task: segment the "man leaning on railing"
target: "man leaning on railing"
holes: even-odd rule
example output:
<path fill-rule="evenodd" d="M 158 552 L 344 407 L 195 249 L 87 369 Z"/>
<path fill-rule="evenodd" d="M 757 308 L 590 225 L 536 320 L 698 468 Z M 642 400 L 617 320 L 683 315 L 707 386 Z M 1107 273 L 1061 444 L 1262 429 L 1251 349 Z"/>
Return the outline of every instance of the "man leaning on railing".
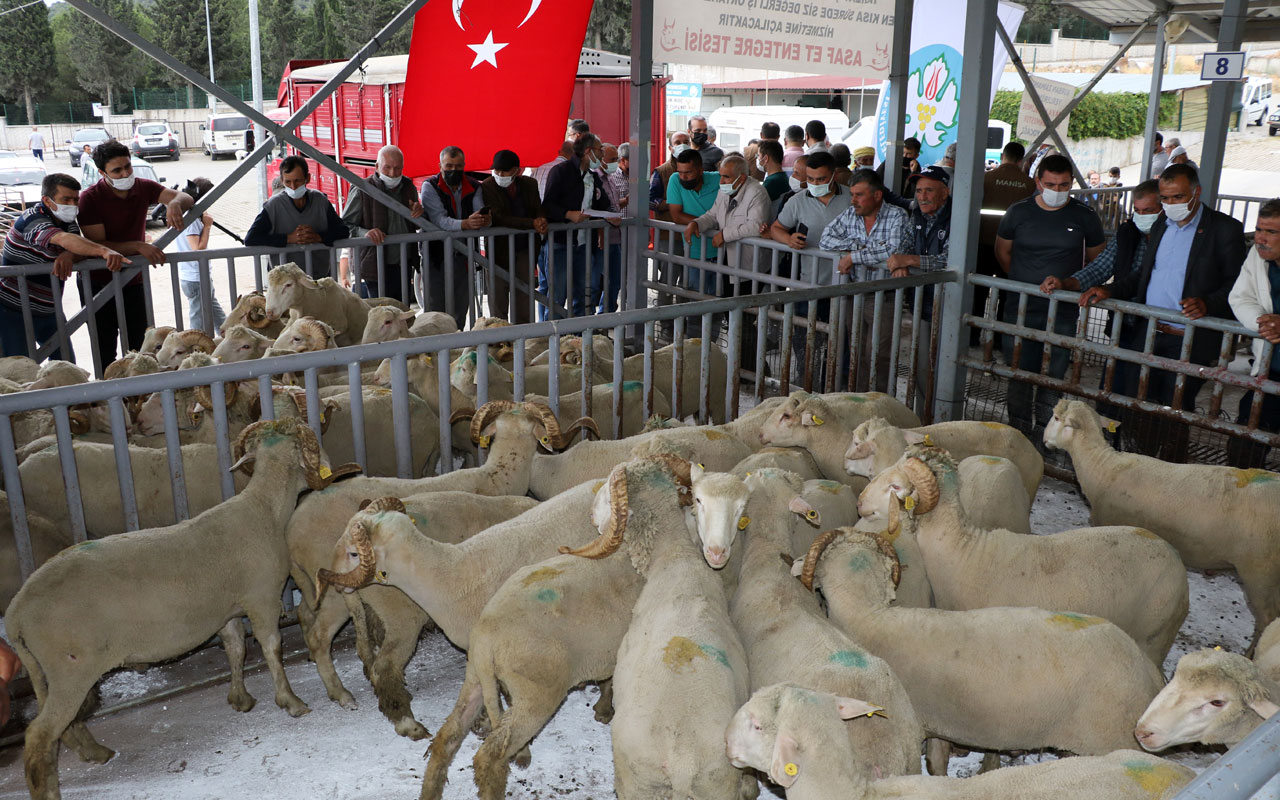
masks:
<path fill-rule="evenodd" d="M 1280 197 L 1264 202 L 1259 209 L 1253 248 L 1249 253 L 1229 296 L 1231 308 L 1242 325 L 1259 334 L 1252 347 L 1254 361 L 1251 375 L 1258 376 L 1265 375 L 1270 381 L 1280 381 Z M 1234 466 L 1245 468 L 1263 468 L 1270 448 L 1264 445 L 1234 438 L 1228 444 L 1228 462 Z M 1258 429 L 1271 432 L 1280 432 L 1280 395 L 1262 394 Z M 1257 393 L 1250 391 L 1243 396 L 1238 409 L 1237 424 L 1247 425 Z M 1267 341 L 1274 345 L 1269 363 L 1262 359 Z"/>
<path fill-rule="evenodd" d="M 7 266 L 53 262 L 53 275 L 63 282 L 71 275 L 72 262 L 86 258 L 104 258 L 110 270 L 118 270 L 125 260 L 122 254 L 104 245 L 92 242 L 79 235 L 77 221 L 80 183 L 69 175 L 53 172 L 42 181 L 40 202 L 24 211 L 13 223 L 5 238 L 0 265 Z M 37 345 L 53 337 L 57 330 L 51 279 L 49 275 L 29 275 L 27 279 L 27 301 L 24 306 L 18 276 L 0 276 L 0 348 L 5 356 L 28 355 L 23 313 L 25 307 L 30 312 L 34 337 Z M 74 352 L 63 353 L 58 347 L 48 357 L 74 361 Z"/>

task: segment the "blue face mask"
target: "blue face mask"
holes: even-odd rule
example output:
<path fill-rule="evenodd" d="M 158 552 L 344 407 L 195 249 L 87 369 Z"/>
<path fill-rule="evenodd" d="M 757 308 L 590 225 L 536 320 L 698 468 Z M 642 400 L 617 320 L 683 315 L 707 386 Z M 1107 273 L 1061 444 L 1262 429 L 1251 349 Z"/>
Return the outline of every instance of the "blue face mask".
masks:
<path fill-rule="evenodd" d="M 719 193 L 728 196 L 732 196 L 736 191 L 736 187 L 732 184 L 720 184 L 718 188 Z"/>
<path fill-rule="evenodd" d="M 612 174 L 617 173 L 620 167 L 618 162 L 613 162 L 604 164 L 604 170 L 606 174 Z"/>
<path fill-rule="evenodd" d="M 588 163 L 589 169 L 593 171 L 600 169 L 602 165 L 600 161 L 595 159 L 596 158 L 591 158 Z"/>

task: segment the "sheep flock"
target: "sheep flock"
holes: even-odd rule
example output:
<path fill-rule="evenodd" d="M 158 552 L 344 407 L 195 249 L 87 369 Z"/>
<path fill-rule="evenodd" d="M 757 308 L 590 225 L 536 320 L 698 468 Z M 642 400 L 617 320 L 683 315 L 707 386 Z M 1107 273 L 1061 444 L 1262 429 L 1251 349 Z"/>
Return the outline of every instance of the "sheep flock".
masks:
<path fill-rule="evenodd" d="M 395 769 L 396 793 L 354 782 L 317 797 L 407 797 L 410 781 L 423 799 L 565 796 L 574 764 L 537 786 L 521 776 L 541 758 L 561 707 L 580 703 L 585 684 L 612 757 L 612 793 L 624 800 L 935 798 L 1173 798 L 1195 773 L 1167 750 L 1234 746 L 1280 707 L 1280 474 L 1168 463 L 1111 449 L 1107 422 L 1083 401 L 1060 401 L 1040 443 L 991 421 L 924 425 L 908 407 L 884 393 L 789 393 L 731 417 L 724 401 L 729 377 L 725 353 L 712 344 L 706 395 L 698 397 L 704 342 L 694 339 L 624 360 L 616 383 L 613 341 L 601 336 L 525 342 L 523 365 L 509 346 L 452 352 L 446 365 L 432 352 L 407 359 L 412 478 L 398 477 L 390 362 L 361 364 L 359 392 L 344 369 L 321 375 L 313 397 L 285 375 L 266 392 L 258 380 L 174 391 L 170 410 L 158 396 L 126 398 L 125 421 L 140 530 L 129 531 L 106 407 L 72 409 L 73 454 L 59 453 L 54 414 L 40 409 L 11 417 L 36 572 L 21 581 L 6 496 L 0 494 L 0 590 L 5 634 L 21 658 L 34 693 L 20 758 L 9 758 L 7 786 L 38 800 L 60 799 L 59 761 L 103 765 L 133 750 L 165 748 L 177 773 L 220 740 L 169 741 L 162 721 L 130 740 L 95 739 L 97 690 L 105 675 L 176 660 L 216 639 L 227 657 L 229 709 L 213 708 L 230 738 L 243 736 L 230 711 L 277 716 L 300 731 L 313 708 L 327 721 L 323 736 L 344 740 L 344 720 L 379 712 L 376 734 L 346 741 L 352 759 L 408 741 L 417 754 Z M 150 330 L 145 347 L 110 366 L 109 378 L 456 331 L 450 319 L 358 297 L 287 264 L 270 271 L 266 292 L 241 297 L 217 340 L 200 331 Z M 1167 661 L 1192 604 L 1187 570 L 1235 570 L 1254 623 L 1252 634 Z M 1045 469 L 1038 444 L 1071 454 L 1092 527 L 1039 532 L 1031 511 Z M 453 706 L 422 714 L 415 656 L 427 630 L 464 654 L 430 678 L 460 684 Z M 2 393 L 83 383 L 90 377 L 75 365 L 0 359 Z M 60 489 L 68 457 L 80 473 L 87 542 L 72 544 L 73 510 Z M 187 519 L 174 511 L 166 430 L 175 420 L 187 488 Z M 225 403 L 235 493 L 226 500 L 211 412 Z M 246 651 L 262 651 L 275 709 L 259 708 L 246 683 Z M 295 614 L 308 661 L 290 660 L 281 618 L 286 583 L 299 599 Z M 983 754 L 980 774 L 946 777 L 955 751 Z M 96 797 L 93 778 L 79 769 L 65 796 Z M 452 448 L 439 436 L 446 380 Z M 342 631 L 350 625 L 360 666 L 350 669 Z M 286 797 L 287 773 L 255 794 Z M 363 408 L 364 436 L 352 432 L 354 405 Z"/>

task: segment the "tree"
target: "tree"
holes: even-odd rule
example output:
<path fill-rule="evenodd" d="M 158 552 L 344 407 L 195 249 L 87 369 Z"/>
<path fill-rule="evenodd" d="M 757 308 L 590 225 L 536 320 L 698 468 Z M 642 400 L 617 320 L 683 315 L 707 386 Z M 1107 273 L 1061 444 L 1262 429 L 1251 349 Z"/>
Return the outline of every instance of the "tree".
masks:
<path fill-rule="evenodd" d="M 301 20 L 292 0 L 259 0 L 259 28 L 262 57 L 262 74 L 265 87 L 277 84 L 289 60 L 295 57 L 301 48 L 299 44 Z"/>
<path fill-rule="evenodd" d="M 341 18 L 341 10 L 338 0 L 315 0 L 312 9 L 313 20 L 312 55 L 317 58 L 328 59 L 336 59 L 348 57 L 351 53 L 346 52 L 337 29 L 338 22 Z"/>
<path fill-rule="evenodd" d="M 399 0 L 330 0 L 340 12 L 336 17 L 337 29 L 343 50 L 341 57 L 351 57 L 389 22 L 405 5 Z M 403 54 L 408 52 L 412 31 L 412 20 L 402 27 L 386 42 L 377 55 Z"/>
<path fill-rule="evenodd" d="M 631 51 L 631 0 L 595 0 L 588 26 L 584 45 L 597 49 L 627 54 Z"/>
<path fill-rule="evenodd" d="M 167 0 L 162 6 L 157 6 L 152 16 L 156 31 L 155 43 L 161 46 L 168 54 L 187 66 L 202 74 L 208 74 L 207 63 L 208 57 L 204 0 Z M 174 72 L 165 68 L 163 81 L 177 88 L 185 85 L 187 92 L 187 108 L 194 107 L 194 86 Z"/>
<path fill-rule="evenodd" d="M 48 89 L 56 75 L 55 50 L 47 9 L 42 2 L 7 14 L 0 23 L 0 92 L 10 97 L 22 97 L 25 103 L 28 122 L 34 122 L 34 98 Z M 0 0 L 0 11 L 16 8 L 27 0 Z"/>
<path fill-rule="evenodd" d="M 131 45 L 87 16 L 77 11 L 70 18 L 71 27 L 70 54 L 80 84 L 86 89 L 102 97 L 109 107 L 115 109 L 116 90 L 134 86 L 137 78 L 145 71 L 144 56 Z M 90 0 L 92 4 L 101 8 L 115 21 L 134 30 L 139 30 L 140 16 L 130 0 Z"/>

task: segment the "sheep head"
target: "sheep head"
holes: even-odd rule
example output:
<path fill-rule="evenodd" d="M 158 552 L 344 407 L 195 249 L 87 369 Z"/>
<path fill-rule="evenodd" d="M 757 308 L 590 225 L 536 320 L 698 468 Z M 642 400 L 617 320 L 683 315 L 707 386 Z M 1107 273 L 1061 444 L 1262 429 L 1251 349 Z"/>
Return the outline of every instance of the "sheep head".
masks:
<path fill-rule="evenodd" d="M 365 499 L 335 546 L 333 569 L 318 569 L 315 579 L 316 605 L 318 609 L 329 585 L 335 586 L 346 592 L 351 592 L 363 587 L 374 581 L 387 582 L 386 570 L 377 570 L 377 560 L 373 539 L 375 529 L 388 519 L 414 527 L 407 515 L 406 507 L 400 499 L 395 497 L 383 497 L 376 500 Z"/>
<path fill-rule="evenodd" d="M 213 352 L 213 356 L 222 363 L 230 363 L 260 358 L 273 343 L 272 339 L 259 333 L 245 324 L 238 324 L 227 329 L 222 340 L 218 342 Z"/>
<path fill-rule="evenodd" d="M 271 269 L 267 276 L 267 288 L 265 296 L 265 314 L 268 322 L 277 320 L 285 316 L 288 310 L 298 306 L 304 291 L 317 288 L 317 283 L 311 278 L 295 263 L 289 262 Z"/>
<path fill-rule="evenodd" d="M 26 385 L 26 389 L 35 390 L 87 383 L 90 378 L 88 371 L 70 362 L 58 360 L 51 360 L 44 363 L 40 368 L 35 380 Z"/>
<path fill-rule="evenodd" d="M 307 406 L 306 390 L 302 387 L 292 386 L 272 386 L 272 400 L 274 412 L 277 418 L 294 418 L 300 420 L 303 425 L 310 425 L 309 414 Z M 332 420 L 332 412 L 338 408 L 337 404 L 331 400 L 324 400 L 321 404 L 321 414 L 320 425 L 322 434 L 326 433 Z"/>
<path fill-rule="evenodd" d="M 314 433 L 303 421 L 293 418 L 255 422 L 243 429 L 234 444 L 232 456 L 235 460 L 231 470 L 243 469 L 251 477 L 259 446 L 268 435 L 292 439 L 296 442 L 299 459 L 308 488 L 315 490 L 324 489 L 339 477 L 360 471 L 358 465 L 344 465 L 336 470 L 332 469 Z"/>
<path fill-rule="evenodd" d="M 203 331 L 195 328 L 171 334 L 167 337 L 156 355 L 156 360 L 162 369 L 175 369 L 188 356 L 194 353 L 202 353 L 212 355 L 215 349 L 215 344 L 212 338 Z"/>
<path fill-rule="evenodd" d="M 876 417 L 863 422 L 854 431 L 844 457 L 846 474 L 872 478 L 899 459 L 909 442 L 924 443 L 925 439 L 912 432 L 898 429 L 882 418 Z"/>
<path fill-rule="evenodd" d="M 312 352 L 336 347 L 334 330 L 329 324 L 312 317 L 301 317 L 290 322 L 273 343 L 272 347 L 297 352 Z"/>
<path fill-rule="evenodd" d="M 244 325 L 256 331 L 268 327 L 271 323 L 266 312 L 266 300 L 262 291 L 255 291 L 248 294 L 237 296 L 234 308 L 227 315 L 218 332 L 225 336 L 228 331 L 237 325 Z"/>
<path fill-rule="evenodd" d="M 829 749 L 835 742 L 848 741 L 841 721 L 872 716 L 883 711 L 880 707 L 855 699 L 815 691 L 795 684 L 781 683 L 759 689 L 734 715 L 726 731 L 726 755 L 736 768 L 751 767 L 768 774 L 771 780 L 785 788 L 792 786 L 804 772 L 806 753 L 821 747 Z"/>
<path fill-rule="evenodd" d="M 767 417 L 760 430 L 760 440 L 763 445 L 804 447 L 811 443 L 813 437 L 827 420 L 833 418 L 830 408 L 820 395 L 798 391 L 792 393 L 774 412 Z"/>
<path fill-rule="evenodd" d="M 1177 745 L 1194 742 L 1232 745 L 1240 741 L 1263 721 L 1279 711 L 1280 689 L 1263 675 L 1255 664 L 1242 656 L 1217 649 L 1205 649 L 1184 655 L 1179 661 L 1172 679 L 1153 699 L 1137 723 L 1134 735 L 1143 748 L 1153 752 Z"/>
<path fill-rule="evenodd" d="M 365 344 L 390 341 L 409 337 L 409 330 L 416 316 L 416 312 L 410 311 L 402 311 L 394 306 L 376 306 L 369 310 L 366 326 L 363 332 L 361 343 Z"/>
<path fill-rule="evenodd" d="M 912 445 L 896 463 L 875 476 L 859 496 L 858 511 L 863 518 L 886 523 L 886 535 L 895 537 L 900 529 L 902 511 L 912 517 L 932 511 L 940 501 L 943 481 L 954 487 L 957 476 L 957 467 L 951 456 L 939 448 Z"/>
<path fill-rule="evenodd" d="M 656 467 L 667 474 L 681 496 L 679 502 L 683 505 L 688 505 L 690 484 L 688 463 L 675 456 L 668 455 L 645 458 L 619 464 L 612 470 L 606 484 L 597 492 L 592 509 L 592 522 L 600 532 L 600 537 L 577 549 L 561 546 L 559 553 L 594 559 L 604 558 L 616 552 L 624 542 L 626 530 L 633 512 L 630 507 L 628 480 L 629 473 L 633 468 L 647 473 Z M 645 571 L 634 556 L 633 561 L 639 571 Z"/>
<path fill-rule="evenodd" d="M 785 503 L 788 511 L 808 526 L 820 527 L 822 523 L 820 512 L 814 508 L 803 498 L 804 482 L 799 476 L 792 472 L 772 467 L 767 467 L 762 469 L 752 471 L 743 476 L 743 481 L 752 496 L 752 501 L 771 509 Z M 757 530 L 757 534 L 772 534 L 767 525 Z"/>
<path fill-rule="evenodd" d="M 849 527 L 831 529 L 819 535 L 810 547 L 802 561 L 797 561 L 793 567 L 793 573 L 808 590 L 813 591 L 818 584 L 815 580 L 817 567 L 828 550 L 843 546 L 866 552 L 865 559 L 880 559 L 885 569 L 885 575 L 896 590 L 900 581 L 902 568 L 896 551 L 890 541 L 879 534 L 859 531 Z"/>
<path fill-rule="evenodd" d="M 1076 400 L 1070 400 L 1064 397 L 1055 406 L 1052 419 L 1047 423 L 1043 436 L 1044 444 L 1051 449 L 1068 451 L 1081 433 L 1088 436 L 1099 435 L 1104 430 L 1110 433 L 1116 433 L 1120 422 L 1100 416 L 1089 404 Z"/>
<path fill-rule="evenodd" d="M 159 350 L 168 336 L 175 332 L 175 328 L 171 326 L 146 327 L 142 344 L 138 351 L 141 354 L 154 356 Z"/>
<path fill-rule="evenodd" d="M 746 530 L 750 522 L 746 509 L 750 493 L 742 479 L 726 473 L 707 473 L 701 465 L 694 464 L 690 467 L 692 503 L 686 511 L 686 521 L 695 540 L 700 542 L 704 559 L 712 569 L 723 569 L 730 557 L 733 544 L 739 533 Z"/>

